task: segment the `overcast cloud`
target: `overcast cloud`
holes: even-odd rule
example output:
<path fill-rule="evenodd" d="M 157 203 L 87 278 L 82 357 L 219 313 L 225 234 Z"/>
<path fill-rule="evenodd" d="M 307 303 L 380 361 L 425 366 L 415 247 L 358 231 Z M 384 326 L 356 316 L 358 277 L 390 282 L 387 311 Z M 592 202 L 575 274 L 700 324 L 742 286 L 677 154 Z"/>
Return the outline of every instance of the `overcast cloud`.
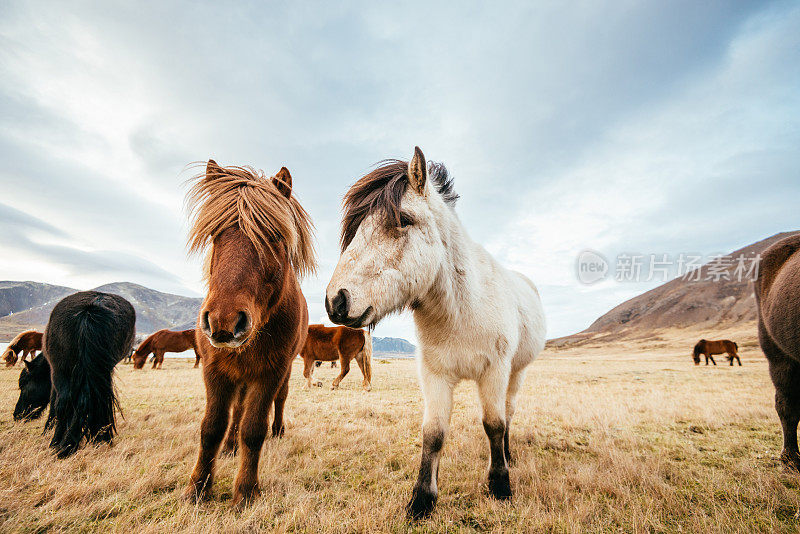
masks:
<path fill-rule="evenodd" d="M 182 206 L 187 164 L 212 157 L 222 164 L 250 164 L 272 174 L 285 164 L 292 172 L 296 194 L 315 219 L 321 267 L 319 277 L 303 282 L 313 322 L 324 319 L 323 292 L 337 259 L 341 196 L 348 186 L 381 158 L 410 156 L 415 145 L 451 170 L 461 197 L 457 212 L 470 233 L 503 261 L 536 281 L 544 298 L 551 337 L 577 332 L 611 307 L 657 283 L 580 285 L 575 276 L 575 258 L 582 249 L 596 249 L 611 258 L 619 253 L 726 252 L 781 231 L 800 228 L 800 3 L 796 2 L 599 2 L 475 3 L 459 6 L 348 4 L 243 4 L 235 8 L 195 2 L 126 3 L 3 2 L 0 10 L 0 279 L 26 279 L 84 288 L 124 279 L 174 293 L 202 295 L 199 259 L 185 257 L 186 222 Z M 375 334 L 414 337 L 409 315 L 386 319 Z"/>

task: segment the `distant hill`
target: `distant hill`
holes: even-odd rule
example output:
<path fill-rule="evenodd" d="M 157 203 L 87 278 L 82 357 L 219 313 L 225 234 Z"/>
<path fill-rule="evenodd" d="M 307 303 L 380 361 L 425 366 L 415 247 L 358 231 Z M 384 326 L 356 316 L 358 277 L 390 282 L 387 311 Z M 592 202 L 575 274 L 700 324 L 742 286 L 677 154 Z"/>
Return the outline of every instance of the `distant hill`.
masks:
<path fill-rule="evenodd" d="M 65 296 L 76 291 L 67 287 L 51 285 L 42 283 L 18 281 L 0 281 L 0 317 L 4 317 L 13 313 L 18 313 L 59 300 Z"/>
<path fill-rule="evenodd" d="M 677 278 L 617 306 L 597 319 L 584 332 L 550 341 L 554 345 L 578 343 L 583 341 L 638 336 L 654 330 L 676 327 L 718 328 L 734 326 L 757 320 L 752 284 L 749 279 L 737 280 L 732 274 L 734 265 L 721 269 L 729 274 L 730 279 L 706 280 L 711 265 L 705 264 L 700 269 L 699 281 L 691 281 Z M 735 258 L 741 254 L 748 258 L 762 252 L 775 242 L 800 232 L 783 232 L 732 252 L 728 256 Z"/>
<path fill-rule="evenodd" d="M 413 354 L 416 349 L 415 345 L 402 338 L 384 337 L 373 337 L 373 352 L 376 353 Z"/>
<path fill-rule="evenodd" d="M 43 330 L 56 303 L 65 296 L 77 292 L 76 289 L 34 282 L 2 281 L 0 285 L 0 340 L 7 341 L 21 331 L 28 329 Z M 126 282 L 120 282 L 99 286 L 96 290 L 120 295 L 129 300 L 136 310 L 137 319 L 136 326 L 137 332 L 150 333 L 163 328 L 176 329 L 184 329 L 193 328 L 203 299 L 193 298 L 164 293 L 135 284 Z"/>

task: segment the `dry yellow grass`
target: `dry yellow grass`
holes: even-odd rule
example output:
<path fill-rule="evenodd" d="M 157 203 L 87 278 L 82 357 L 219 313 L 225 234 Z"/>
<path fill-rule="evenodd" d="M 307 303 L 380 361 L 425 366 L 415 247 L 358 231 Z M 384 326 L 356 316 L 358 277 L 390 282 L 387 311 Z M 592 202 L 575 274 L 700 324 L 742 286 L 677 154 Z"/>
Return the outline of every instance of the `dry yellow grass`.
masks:
<path fill-rule="evenodd" d="M 431 519 L 409 526 L 402 511 L 412 487 L 420 451 L 421 398 L 412 361 L 375 362 L 373 392 L 361 392 L 359 370 L 354 369 L 336 393 L 327 389 L 336 371 L 324 366 L 316 371 L 327 387 L 303 392 L 299 362 L 294 366 L 285 439 L 267 441 L 259 468 L 263 497 L 244 512 L 229 509 L 235 459 L 220 459 L 213 502 L 195 507 L 178 500 L 196 454 L 204 397 L 200 372 L 183 360 L 166 360 L 163 371 L 135 371 L 120 365 L 117 381 L 125 414 L 115 446 L 86 447 L 69 460 L 55 461 L 49 452 L 42 422 L 22 424 L 11 421 L 19 368 L 0 372 L 0 531 L 67 531 L 206 532 L 210 531 L 349 532 L 375 531 L 728 532 L 795 532 L 800 524 L 795 518 L 800 502 L 797 476 L 785 472 L 777 460 L 782 440 L 765 362 L 752 340 L 741 342 L 743 367 L 696 367 L 690 363 L 691 336 L 667 332 L 652 341 L 643 340 L 631 350 L 618 345 L 548 351 L 530 368 L 511 435 L 518 463 L 512 469 L 513 503 L 499 503 L 487 497 L 483 485 L 488 459 L 476 394 L 467 383 L 457 390 L 455 412 L 440 471 L 440 501 Z"/>

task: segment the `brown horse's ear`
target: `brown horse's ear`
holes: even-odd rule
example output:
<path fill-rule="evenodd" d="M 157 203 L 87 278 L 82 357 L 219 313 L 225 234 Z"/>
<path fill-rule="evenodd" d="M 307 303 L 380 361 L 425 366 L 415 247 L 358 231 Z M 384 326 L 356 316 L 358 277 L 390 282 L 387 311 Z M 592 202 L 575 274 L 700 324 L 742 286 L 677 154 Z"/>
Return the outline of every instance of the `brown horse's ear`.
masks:
<path fill-rule="evenodd" d="M 286 167 L 282 167 L 278 172 L 272 179 L 273 183 L 282 194 L 287 198 L 291 197 L 292 183 L 292 178 L 289 171 Z"/>
<path fill-rule="evenodd" d="M 419 194 L 424 195 L 426 190 L 427 174 L 427 166 L 425 158 L 420 148 L 419 147 L 415 147 L 414 155 L 409 163 L 408 170 L 409 182 L 413 189 Z"/>
<path fill-rule="evenodd" d="M 212 175 L 210 176 L 218 175 L 222 174 L 222 169 L 213 159 L 209 159 L 207 163 L 206 172 L 206 176 Z"/>
<path fill-rule="evenodd" d="M 30 362 L 27 360 L 23 360 L 23 363 L 26 368 L 30 371 L 31 369 L 31 362 Z"/>

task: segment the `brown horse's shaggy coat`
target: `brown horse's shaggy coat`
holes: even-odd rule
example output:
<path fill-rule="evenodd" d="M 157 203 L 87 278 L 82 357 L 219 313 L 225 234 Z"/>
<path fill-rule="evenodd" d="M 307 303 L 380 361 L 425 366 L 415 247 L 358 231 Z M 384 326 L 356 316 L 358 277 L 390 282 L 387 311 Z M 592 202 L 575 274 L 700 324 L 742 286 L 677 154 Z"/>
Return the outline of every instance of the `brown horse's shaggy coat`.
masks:
<path fill-rule="evenodd" d="M 148 356 L 152 353 L 154 355 L 152 369 L 161 368 L 164 360 L 164 354 L 167 352 L 174 352 L 179 353 L 191 349 L 195 350 L 196 361 L 194 367 L 198 367 L 201 359 L 200 354 L 195 345 L 195 330 L 175 331 L 164 329 L 158 331 L 151 335 L 143 341 L 132 355 L 133 365 L 135 369 L 142 369 Z"/>
<path fill-rule="evenodd" d="M 283 411 L 288 392 L 291 363 L 304 344 L 308 328 L 308 311 L 297 276 L 315 271 L 311 219 L 291 193 L 292 179 L 284 167 L 270 181 L 262 172 L 240 167 L 221 167 L 209 159 L 205 174 L 196 178 L 187 200 L 193 221 L 189 237 L 190 251 L 210 249 L 206 263 L 207 294 L 202 306 L 195 335 L 197 348 L 204 362 L 203 371 L 207 402 L 201 429 L 200 451 L 184 496 L 191 501 L 210 498 L 213 482 L 214 464 L 229 421 L 232 404 L 241 405 L 241 420 L 238 428 L 239 470 L 234 482 L 233 506 L 248 502 L 259 495 L 257 472 L 260 453 L 266 434 L 270 407 L 274 403 L 273 437 L 284 432 Z M 241 395 L 241 404 L 232 402 L 237 395 Z"/>
<path fill-rule="evenodd" d="M 42 350 L 42 345 L 43 333 L 31 330 L 18 334 L 9 344 L 4 355 L 4 359 L 7 367 L 13 367 L 17 362 L 19 352 L 22 352 L 22 362 L 26 361 L 27 356 L 31 354 L 31 360 L 35 357 L 35 353 Z"/>
<path fill-rule="evenodd" d="M 355 359 L 364 376 L 363 387 L 368 392 L 371 388 L 371 371 L 372 341 L 369 333 L 361 329 L 356 329 L 343 326 L 333 327 L 326 327 L 320 324 L 309 325 L 308 337 L 300 354 L 304 361 L 304 376 L 307 381 L 306 387 L 312 387 L 312 375 L 315 361 L 340 361 L 340 375 L 333 381 L 332 389 L 336 389 L 349 370 L 351 360 Z"/>
<path fill-rule="evenodd" d="M 770 374 L 776 390 L 775 407 L 781 421 L 784 441 L 781 459 L 788 465 L 800 470 L 800 452 L 798 452 L 797 429 L 800 418 L 800 236 L 792 236 L 773 245 L 763 253 L 759 275 L 754 285 L 757 305 L 759 341 L 769 363 Z"/>
<path fill-rule="evenodd" d="M 735 342 L 728 340 L 716 340 L 712 341 L 701 339 L 695 346 L 693 352 L 693 357 L 695 365 L 699 365 L 701 360 L 700 356 L 705 355 L 705 364 L 708 365 L 709 361 L 716 366 L 713 355 L 726 353 L 732 367 L 735 359 L 741 367 L 741 361 L 738 355 L 738 346 Z"/>

